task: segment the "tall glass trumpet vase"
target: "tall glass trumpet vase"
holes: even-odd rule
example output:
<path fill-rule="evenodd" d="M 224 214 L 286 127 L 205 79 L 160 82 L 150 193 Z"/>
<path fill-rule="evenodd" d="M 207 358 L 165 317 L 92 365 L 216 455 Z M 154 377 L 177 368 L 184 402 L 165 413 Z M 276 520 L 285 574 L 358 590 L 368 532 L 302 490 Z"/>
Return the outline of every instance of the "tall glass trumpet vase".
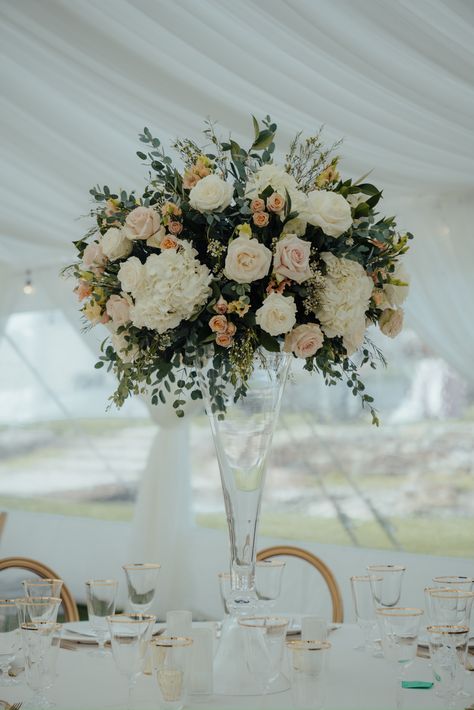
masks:
<path fill-rule="evenodd" d="M 229 615 L 224 622 L 221 638 L 215 659 L 214 674 L 215 693 L 228 695 L 259 694 L 260 687 L 246 665 L 242 634 L 238 624 L 239 617 L 254 614 L 258 601 L 255 585 L 256 537 L 268 456 L 290 363 L 290 354 L 256 351 L 246 395 L 234 401 L 234 387 L 223 380 L 219 361 L 211 356 L 202 358 L 198 364 L 200 384 L 211 425 L 219 466 L 230 539 L 230 592 L 226 601 Z M 225 413 L 216 410 L 210 395 L 217 385 L 226 402 Z"/>

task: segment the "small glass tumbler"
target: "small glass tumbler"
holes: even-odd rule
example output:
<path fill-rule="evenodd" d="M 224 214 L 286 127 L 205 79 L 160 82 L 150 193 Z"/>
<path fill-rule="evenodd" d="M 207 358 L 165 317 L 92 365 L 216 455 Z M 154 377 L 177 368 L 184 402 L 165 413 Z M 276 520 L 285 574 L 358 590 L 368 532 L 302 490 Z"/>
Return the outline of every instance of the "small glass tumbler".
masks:
<path fill-rule="evenodd" d="M 278 559 L 266 559 L 268 560 L 257 561 L 255 569 L 255 583 L 258 602 L 257 605 L 262 611 L 266 609 L 269 610 L 274 607 L 276 602 L 280 595 L 281 591 L 282 578 L 286 563 Z"/>
<path fill-rule="evenodd" d="M 354 576 L 350 577 L 352 595 L 356 620 L 363 636 L 363 643 L 355 648 L 356 650 L 376 652 L 377 624 L 375 613 L 374 599 L 371 586 L 383 582 L 383 578 L 373 575 L 365 575 L 363 576 Z"/>
<path fill-rule="evenodd" d="M 402 607 L 394 607 L 390 608 L 382 608 L 376 609 L 376 616 L 379 623 L 382 634 L 382 646 L 385 658 L 390 662 L 396 664 L 401 669 L 415 659 L 417 650 L 417 645 L 420 626 L 423 610 L 418 608 Z"/>
<path fill-rule="evenodd" d="M 19 619 L 17 606 L 14 600 L 2 599 L 0 602 L 0 685 L 11 685 L 16 682 L 9 675 L 9 669 L 14 659 L 20 648 L 20 642 Z"/>
<path fill-rule="evenodd" d="M 256 677 L 258 683 L 261 687 L 261 693 L 267 693 L 284 684 L 281 672 L 281 667 L 283 658 L 284 646 L 289 619 L 284 617 L 262 616 L 239 617 L 238 623 L 245 635 L 246 662 L 250 672 Z"/>
<path fill-rule="evenodd" d="M 58 598 L 60 597 L 63 584 L 63 580 L 57 579 L 33 578 L 22 581 L 23 589 L 24 587 L 25 596 L 30 597 L 51 597 Z"/>
<path fill-rule="evenodd" d="M 99 647 L 98 652 L 91 652 L 100 655 L 105 655 L 105 642 L 107 638 L 108 628 L 107 617 L 114 615 L 118 583 L 116 580 L 90 580 L 85 583 L 86 589 L 86 601 L 90 625 L 95 633 Z"/>
<path fill-rule="evenodd" d="M 62 600 L 58 597 L 29 597 L 14 599 L 17 606 L 19 619 L 20 623 L 39 622 L 56 622 L 59 608 Z"/>
<path fill-rule="evenodd" d="M 447 708 L 455 706 L 456 696 L 460 694 L 463 688 L 466 673 L 464 667 L 467 650 L 469 631 L 468 626 L 452 625 L 434 625 L 426 627 L 429 637 L 430 654 L 436 695 L 444 699 Z"/>
<path fill-rule="evenodd" d="M 370 581 L 374 603 L 376 608 L 389 608 L 399 605 L 401 596 L 403 578 L 406 567 L 399 565 L 370 565 L 366 568 L 369 574 L 373 579 Z"/>
<path fill-rule="evenodd" d="M 326 673 L 327 659 L 331 644 L 327 641 L 293 640 L 285 643 L 290 655 L 290 672 L 292 701 L 292 707 L 307 710 L 318 710 L 324 706 L 326 692 Z"/>
<path fill-rule="evenodd" d="M 186 703 L 189 690 L 189 680 L 191 659 L 192 639 L 187 637 L 165 637 L 161 636 L 151 641 L 153 660 L 160 697 L 160 707 L 164 709 L 181 710 Z"/>
<path fill-rule="evenodd" d="M 430 600 L 430 609 L 431 621 L 433 625 L 458 625 L 470 627 L 470 620 L 472 605 L 474 597 L 474 592 L 460 589 L 448 588 L 431 588 L 428 593 Z"/>
<path fill-rule="evenodd" d="M 21 624 L 21 637 L 22 649 L 25 661 L 25 675 L 27 684 L 33 692 L 33 697 L 30 704 L 36 708 L 48 708 L 52 707 L 47 697 L 47 691 L 53 686 L 56 676 L 56 666 L 60 644 L 61 632 L 61 625 L 53 622 L 42 621 Z"/>
<path fill-rule="evenodd" d="M 139 613 L 143 613 L 148 612 L 151 607 L 155 597 L 159 572 L 161 568 L 160 564 L 150 563 L 135 563 L 131 564 L 127 564 L 122 567 L 125 573 L 128 593 L 128 600 L 132 611 Z"/>

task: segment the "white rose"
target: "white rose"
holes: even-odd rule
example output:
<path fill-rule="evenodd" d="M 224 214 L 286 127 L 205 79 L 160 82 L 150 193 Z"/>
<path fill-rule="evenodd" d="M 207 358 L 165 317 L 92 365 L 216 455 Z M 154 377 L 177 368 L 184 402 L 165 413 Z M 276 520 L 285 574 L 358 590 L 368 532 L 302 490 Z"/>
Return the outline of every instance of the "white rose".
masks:
<path fill-rule="evenodd" d="M 250 177 L 246 185 L 245 196 L 250 199 L 256 199 L 269 185 L 276 192 L 286 198 L 287 191 L 291 201 L 291 211 L 300 214 L 306 209 L 306 195 L 298 189 L 297 183 L 293 175 L 287 173 L 283 167 L 275 164 L 264 164 L 254 173 Z M 282 221 L 284 218 L 284 211 L 279 216 Z M 293 228 L 292 233 L 298 233 Z"/>
<path fill-rule="evenodd" d="M 118 272 L 118 278 L 124 291 L 129 293 L 133 293 L 139 290 L 141 284 L 144 277 L 144 268 L 140 261 L 137 257 L 131 257 L 122 263 Z"/>
<path fill-rule="evenodd" d="M 300 284 L 311 277 L 312 273 L 309 265 L 309 261 L 311 246 L 309 242 L 301 239 L 294 234 L 288 234 L 277 242 L 275 249 L 275 253 L 273 263 L 273 269 L 276 274 L 290 279 Z"/>
<path fill-rule="evenodd" d="M 340 195 L 332 191 L 316 190 L 307 194 L 306 210 L 303 216 L 310 224 L 320 227 L 327 236 L 338 237 L 349 229 L 352 223 L 351 209 L 349 203 Z"/>
<path fill-rule="evenodd" d="M 369 195 L 365 195 L 364 193 L 359 192 L 357 193 L 351 193 L 347 195 L 346 200 L 352 208 L 356 208 L 360 204 L 366 202 L 367 199 L 369 199 Z"/>
<path fill-rule="evenodd" d="M 224 273 L 227 278 L 238 283 L 249 283 L 262 278 L 268 274 L 273 253 L 256 239 L 252 238 L 245 234 L 243 234 L 231 242 L 228 247 L 225 263 Z"/>
<path fill-rule="evenodd" d="M 293 296 L 286 297 L 277 293 L 271 293 L 264 301 L 262 305 L 256 312 L 256 323 L 265 331 L 274 336 L 288 333 L 292 329 L 296 322 L 296 305 Z"/>
<path fill-rule="evenodd" d="M 298 236 L 302 236 L 305 234 L 307 227 L 307 222 L 303 219 L 299 217 L 296 217 L 286 222 L 282 230 L 282 235 L 290 234 L 294 234 Z"/>
<path fill-rule="evenodd" d="M 384 284 L 383 289 L 390 305 L 394 307 L 397 307 L 403 304 L 408 295 L 409 289 L 410 277 L 403 264 L 399 262 L 396 266 L 394 272 L 390 276 L 391 279 L 399 281 L 405 284 L 404 286 L 399 286 L 392 284 Z"/>
<path fill-rule="evenodd" d="M 131 253 L 133 247 L 132 243 L 125 235 L 122 229 L 115 227 L 111 227 L 103 236 L 100 243 L 104 254 L 112 261 L 126 257 Z"/>
<path fill-rule="evenodd" d="M 125 298 L 115 294 L 111 295 L 106 304 L 106 312 L 113 321 L 114 325 L 119 326 L 124 325 L 130 321 L 130 303 L 128 299 L 131 301 L 130 297 Z"/>
<path fill-rule="evenodd" d="M 189 196 L 190 206 L 201 213 L 217 211 L 221 211 L 228 207 L 232 199 L 233 193 L 233 186 L 223 180 L 217 175 L 211 174 L 201 179 L 191 190 Z"/>
<path fill-rule="evenodd" d="M 379 320 L 379 327 L 383 334 L 391 338 L 395 338 L 402 330 L 404 317 L 404 311 L 400 308 L 395 310 L 390 308 L 383 311 Z"/>
<path fill-rule="evenodd" d="M 139 206 L 133 209 L 127 216 L 125 221 L 124 230 L 127 237 L 132 240 L 138 239 L 141 240 L 147 240 L 157 233 L 160 227 L 160 217 L 158 213 L 154 208 L 150 207 Z"/>

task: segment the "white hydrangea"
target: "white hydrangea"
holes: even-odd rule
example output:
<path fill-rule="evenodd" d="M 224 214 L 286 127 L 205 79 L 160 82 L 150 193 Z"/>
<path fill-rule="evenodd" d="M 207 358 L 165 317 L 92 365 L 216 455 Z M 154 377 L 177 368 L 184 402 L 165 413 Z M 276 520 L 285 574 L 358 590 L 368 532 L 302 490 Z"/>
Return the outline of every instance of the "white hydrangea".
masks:
<path fill-rule="evenodd" d="M 143 265 L 140 281 L 131 292 L 135 303 L 130 310 L 131 322 L 138 327 L 146 327 L 161 333 L 178 326 L 182 321 L 191 317 L 197 309 L 203 306 L 211 293 L 210 284 L 212 277 L 207 267 L 199 262 L 196 258 L 197 253 L 188 242 L 181 241 L 179 249 L 165 249 L 159 254 L 151 254 Z"/>
<path fill-rule="evenodd" d="M 316 314 L 320 322 L 323 332 L 329 337 L 339 336 L 343 338 L 343 343 L 349 355 L 356 351 L 362 344 L 366 328 L 365 312 L 367 311 L 373 287 L 373 283 L 359 263 L 345 258 L 338 258 L 330 252 L 324 252 L 321 256 L 327 267 L 327 271 L 320 299 L 320 304 Z"/>
<path fill-rule="evenodd" d="M 306 206 L 306 197 L 304 193 L 299 190 L 295 178 L 290 174 L 286 172 L 282 166 L 271 164 L 264 164 L 250 177 L 246 185 L 245 196 L 250 199 L 254 199 L 268 187 L 271 186 L 273 190 L 286 198 L 286 190 L 291 198 L 291 212 L 303 212 Z"/>

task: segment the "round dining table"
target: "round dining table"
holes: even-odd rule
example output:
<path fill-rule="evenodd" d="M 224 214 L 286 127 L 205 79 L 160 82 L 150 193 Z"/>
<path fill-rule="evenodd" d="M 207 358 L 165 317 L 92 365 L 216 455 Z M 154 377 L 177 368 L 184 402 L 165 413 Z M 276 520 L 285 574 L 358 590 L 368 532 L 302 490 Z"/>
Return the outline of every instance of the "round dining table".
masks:
<path fill-rule="evenodd" d="M 331 644 L 326 672 L 326 698 L 323 707 L 327 710 L 390 710 L 397 707 L 412 710 L 427 708 L 447 708 L 446 704 L 435 693 L 434 687 L 421 689 L 402 689 L 395 669 L 383 658 L 375 657 L 357 647 L 361 642 L 361 635 L 357 625 L 343 624 L 331 631 L 328 638 Z M 47 696 L 58 710 L 124 710 L 127 706 L 127 679 L 118 672 L 110 649 L 102 656 L 91 654 L 91 645 L 67 643 L 67 648 L 60 648 L 57 665 L 57 680 Z M 262 696 L 189 695 L 185 708 L 238 708 L 256 710 L 260 708 L 287 710 L 294 707 L 291 689 L 283 692 Z M 160 707 L 157 683 L 153 675 L 141 675 L 138 680 L 132 696 L 132 710 L 156 710 Z M 19 673 L 16 686 L 0 686 L 0 698 L 11 703 L 23 702 L 26 709 L 32 694 L 25 682 L 24 673 Z M 429 659 L 417 657 L 405 671 L 407 681 L 433 681 Z M 465 671 L 465 695 L 457 698 L 454 707 L 466 709 L 474 703 L 474 672 Z M 284 673 L 289 659 L 285 659 L 282 669 Z"/>

